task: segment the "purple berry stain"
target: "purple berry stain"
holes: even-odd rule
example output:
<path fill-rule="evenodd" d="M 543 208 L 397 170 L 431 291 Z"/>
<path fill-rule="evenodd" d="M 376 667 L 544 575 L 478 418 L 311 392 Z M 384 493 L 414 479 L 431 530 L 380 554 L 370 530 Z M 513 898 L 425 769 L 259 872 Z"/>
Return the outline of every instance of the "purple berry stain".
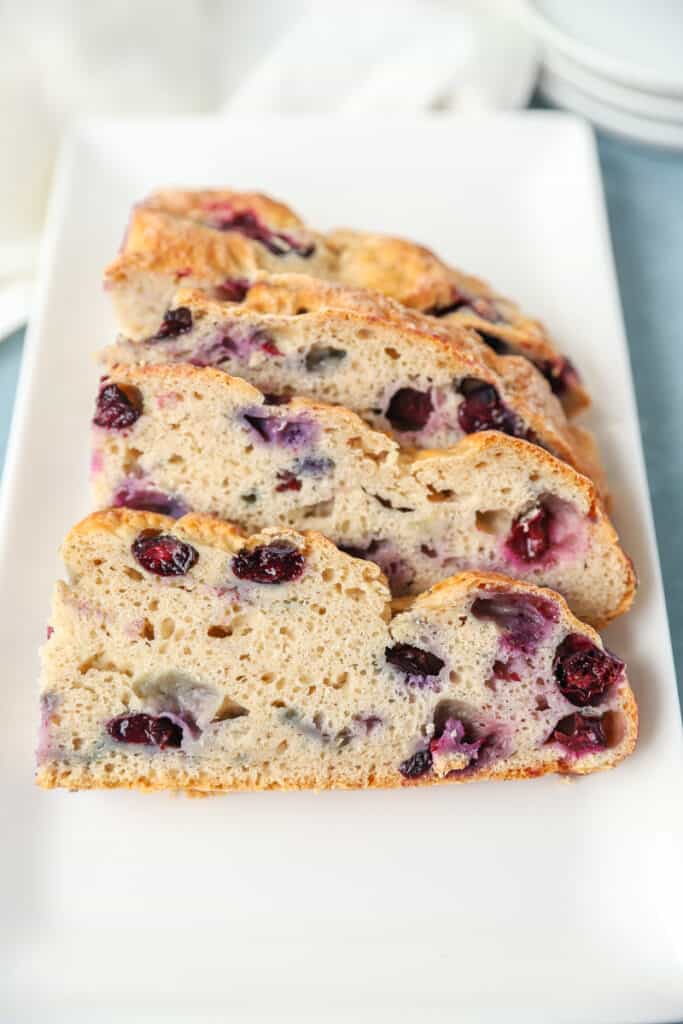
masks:
<path fill-rule="evenodd" d="M 310 243 L 302 243 L 288 233 L 274 231 L 261 221 L 257 214 L 250 210 L 237 211 L 230 208 L 229 204 L 223 203 L 210 204 L 209 208 L 215 211 L 209 222 L 210 226 L 220 231 L 233 231 L 260 243 L 275 256 L 284 256 L 293 253 L 303 258 L 309 258 L 315 251 L 315 246 Z"/>
<path fill-rule="evenodd" d="M 472 614 L 478 619 L 495 623 L 503 632 L 502 641 L 508 649 L 531 655 L 548 633 L 550 626 L 559 620 L 558 608 L 548 599 L 526 594 L 510 592 L 476 598 L 472 605 Z"/>
<path fill-rule="evenodd" d="M 232 322 L 224 324 L 215 335 L 204 340 L 194 351 L 188 360 L 192 365 L 201 367 L 216 366 L 226 361 L 233 360 L 248 361 L 254 351 L 261 350 L 271 355 L 278 355 L 282 354 L 266 332 L 246 324 Z"/>
<path fill-rule="evenodd" d="M 465 723 L 461 719 L 453 718 L 448 718 L 438 736 L 433 739 L 430 744 L 430 750 L 433 756 L 463 755 L 468 758 L 468 762 L 477 759 L 482 745 L 485 740 L 485 736 L 468 742 Z"/>
<path fill-rule="evenodd" d="M 283 417 L 264 415 L 255 412 L 250 414 L 245 413 L 244 418 L 251 428 L 259 434 L 262 439 L 268 443 L 291 448 L 298 448 L 314 443 L 316 431 L 316 423 L 303 417 L 287 419 Z"/>
<path fill-rule="evenodd" d="M 136 481 L 127 481 L 113 494 L 112 503 L 113 507 L 124 507 L 136 510 L 149 511 L 169 516 L 173 518 L 179 518 L 189 511 L 187 504 L 180 498 L 140 484 Z"/>

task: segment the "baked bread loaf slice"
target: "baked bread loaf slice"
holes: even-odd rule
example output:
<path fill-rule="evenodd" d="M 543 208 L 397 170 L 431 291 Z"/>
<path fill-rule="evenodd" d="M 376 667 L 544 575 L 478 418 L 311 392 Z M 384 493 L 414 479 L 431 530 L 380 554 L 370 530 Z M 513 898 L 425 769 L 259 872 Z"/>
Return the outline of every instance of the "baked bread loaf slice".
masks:
<path fill-rule="evenodd" d="M 527 361 L 515 356 L 500 357 L 477 343 L 466 329 L 459 329 L 458 341 L 428 318 L 404 313 L 399 305 L 385 299 L 380 306 L 369 302 L 367 295 L 301 275 L 281 275 L 258 280 L 238 302 L 221 301 L 196 290 L 180 289 L 157 334 L 143 342 L 121 339 L 103 351 L 106 365 L 127 362 L 187 362 L 202 366 L 214 366 L 246 379 L 269 394 L 306 396 L 349 407 L 375 428 L 389 432 L 404 447 L 437 448 L 453 445 L 468 433 L 491 428 L 536 442 L 603 485 L 599 470 L 587 450 L 582 432 L 568 423 L 561 406 L 546 383 Z"/>
<path fill-rule="evenodd" d="M 242 789 L 361 787 L 529 777 L 554 772 L 583 774 L 615 765 L 634 748 L 638 712 L 621 661 L 604 650 L 598 634 L 574 618 L 559 595 L 495 575 L 466 573 L 442 582 L 392 618 L 389 591 L 377 566 L 346 555 L 318 534 L 271 528 L 247 539 L 223 521 L 192 515 L 176 521 L 150 513 L 112 510 L 91 516 L 73 529 L 62 548 L 70 582 L 57 584 L 48 639 L 42 653 L 41 719 L 37 780 L 43 787 L 122 787 L 217 792 Z"/>
<path fill-rule="evenodd" d="M 96 507 L 125 506 L 179 516 L 190 511 L 215 514 L 251 531 L 273 525 L 319 530 L 341 547 L 381 565 L 394 595 L 419 593 L 445 577 L 463 569 L 494 570 L 560 591 L 578 616 L 599 627 L 629 607 L 635 588 L 634 572 L 589 480 L 536 445 L 491 430 L 466 436 L 452 449 L 408 453 L 345 409 L 296 398 L 283 405 L 268 405 L 263 394 L 245 381 L 213 369 L 181 364 L 117 366 L 102 384 L 94 418 L 93 491 Z"/>
<path fill-rule="evenodd" d="M 524 314 L 514 302 L 501 296 L 483 281 L 451 268 L 428 249 L 407 240 L 357 231 L 338 230 L 325 235 L 308 229 L 289 207 L 262 194 L 220 190 L 161 190 L 134 207 L 121 252 L 108 269 L 105 277 L 123 333 L 137 341 L 155 334 L 179 283 L 216 291 L 232 298 L 257 271 L 298 272 L 382 293 L 409 307 L 442 319 L 445 323 L 475 327 L 483 340 L 499 354 L 516 353 L 529 359 L 543 374 L 570 414 L 589 403 L 575 368 L 556 349 L 542 325 Z"/>

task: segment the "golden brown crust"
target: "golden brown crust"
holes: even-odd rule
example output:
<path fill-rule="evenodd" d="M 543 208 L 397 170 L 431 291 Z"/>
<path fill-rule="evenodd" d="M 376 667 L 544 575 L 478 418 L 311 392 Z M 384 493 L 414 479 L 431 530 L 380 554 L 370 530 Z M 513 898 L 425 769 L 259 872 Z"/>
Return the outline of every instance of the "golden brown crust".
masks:
<path fill-rule="evenodd" d="M 167 516 L 151 512 L 121 508 L 108 509 L 91 513 L 75 525 L 69 532 L 62 546 L 62 552 L 65 562 L 69 561 L 69 549 L 87 535 L 105 532 L 121 537 L 147 530 L 170 531 L 232 553 L 244 545 L 244 533 L 238 526 L 214 517 L 192 513 L 175 520 Z M 284 531 L 276 531 L 279 535 Z"/>
<path fill-rule="evenodd" d="M 168 188 L 157 190 L 141 203 L 141 207 L 170 213 L 180 217 L 191 217 L 198 211 L 209 210 L 226 205 L 237 211 L 253 211 L 268 224 L 278 228 L 303 228 L 304 224 L 295 212 L 284 203 L 263 193 L 238 191 L 229 189 L 213 189 L 187 190 Z"/>
<path fill-rule="evenodd" d="M 249 210 L 274 230 L 292 230 L 315 244 L 315 255 L 308 268 L 313 275 L 386 294 L 409 308 L 426 311 L 446 310 L 457 300 L 464 300 L 462 305 L 444 317 L 443 326 L 470 327 L 506 342 L 539 366 L 562 359 L 541 323 L 526 316 L 515 303 L 497 293 L 483 280 L 450 267 L 428 248 L 404 239 L 345 229 L 336 230 L 324 236 L 307 229 L 299 217 L 284 204 L 259 193 L 225 190 L 161 190 L 134 208 L 122 255 L 109 266 L 106 277 L 111 285 L 123 283 L 132 277 L 135 265 L 127 260 L 130 255 L 141 252 L 154 253 L 155 258 L 137 266 L 138 272 L 165 274 L 176 278 L 179 272 L 199 283 L 218 283 L 221 277 L 250 276 L 262 267 L 278 271 L 285 268 L 277 257 L 274 263 L 261 246 L 233 232 L 218 232 L 202 223 L 213 210 L 222 205 L 236 211 Z M 578 381 L 571 381 L 562 403 L 572 415 L 588 404 L 588 396 Z"/>
<path fill-rule="evenodd" d="M 165 214 L 139 206 L 133 211 L 129 224 L 124 250 L 105 271 L 105 278 L 111 281 L 125 280 L 142 266 L 157 273 L 168 274 L 180 280 L 187 276 L 215 282 L 227 276 L 255 273 L 259 268 L 254 252 L 254 246 L 243 236 L 235 232 L 219 232 L 192 221 L 178 221 Z"/>

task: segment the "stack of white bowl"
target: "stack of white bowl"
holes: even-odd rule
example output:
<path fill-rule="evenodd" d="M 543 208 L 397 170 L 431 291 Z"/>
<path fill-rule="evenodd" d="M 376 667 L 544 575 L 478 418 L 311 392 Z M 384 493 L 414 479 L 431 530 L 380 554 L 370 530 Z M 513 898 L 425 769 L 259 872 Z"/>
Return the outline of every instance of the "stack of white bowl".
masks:
<path fill-rule="evenodd" d="M 555 104 L 583 115 L 605 130 L 643 142 L 670 148 L 683 149 L 683 0 L 521 0 L 524 20 L 538 42 L 543 55 L 543 67 L 539 81 L 541 93 Z"/>

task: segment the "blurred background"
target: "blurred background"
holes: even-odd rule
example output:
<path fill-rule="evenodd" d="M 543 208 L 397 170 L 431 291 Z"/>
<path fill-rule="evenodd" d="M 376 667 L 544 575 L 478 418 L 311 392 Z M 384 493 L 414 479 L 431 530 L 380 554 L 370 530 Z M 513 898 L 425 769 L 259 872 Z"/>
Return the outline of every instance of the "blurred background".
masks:
<path fill-rule="evenodd" d="M 166 115 L 263 111 L 310 111 L 373 117 L 425 110 L 444 117 L 480 111 L 550 106 L 572 110 L 595 125 L 630 347 L 678 663 L 683 665 L 683 550 L 678 522 L 682 501 L 683 377 L 680 373 L 678 296 L 683 265 L 683 6 L 681 0 L 312 0 L 209 0 L 109 2 L 102 0 L 0 0 L 3 46 L 0 79 L 0 457 L 4 454 L 50 181 L 60 142 L 72 119 L 81 115 Z"/>

